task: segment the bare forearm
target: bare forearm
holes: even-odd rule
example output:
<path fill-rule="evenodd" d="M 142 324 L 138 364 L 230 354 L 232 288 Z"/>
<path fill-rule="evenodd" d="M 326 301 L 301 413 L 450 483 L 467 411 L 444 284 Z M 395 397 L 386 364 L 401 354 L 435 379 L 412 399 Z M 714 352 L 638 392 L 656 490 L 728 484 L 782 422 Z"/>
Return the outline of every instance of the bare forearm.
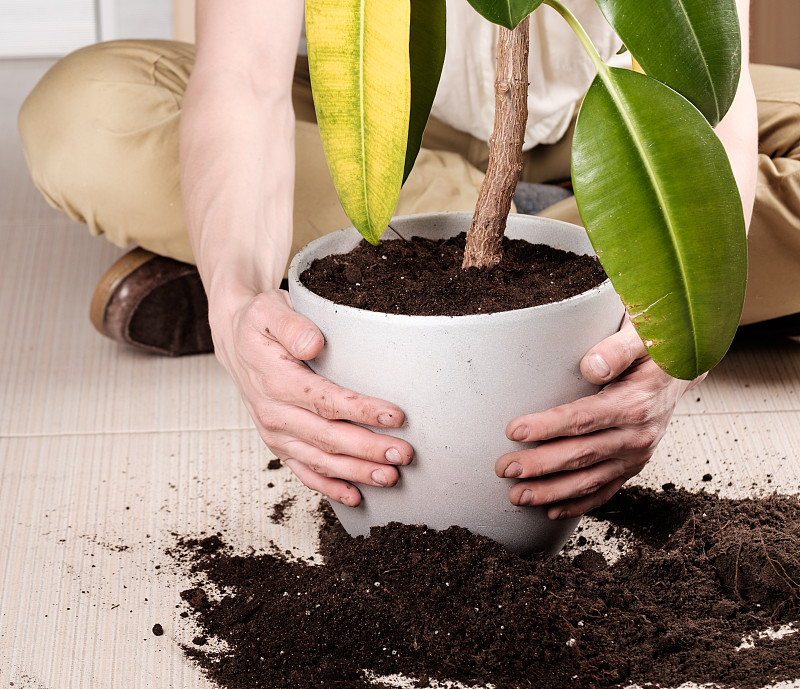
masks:
<path fill-rule="evenodd" d="M 290 250 L 294 179 L 294 120 L 291 91 L 304 0 L 197 0 L 197 55 L 184 102 L 181 127 L 181 171 L 184 210 L 195 257 L 209 298 L 209 318 L 217 358 L 232 377 L 263 441 L 308 486 L 344 504 L 357 505 L 361 497 L 353 482 L 379 486 L 393 485 L 400 478 L 394 464 L 409 464 L 414 451 L 406 442 L 367 430 L 364 426 L 384 426 L 387 431 L 405 423 L 402 411 L 394 405 L 341 388 L 313 373 L 303 362 L 318 356 L 325 341 L 316 325 L 293 310 L 288 294 L 278 288 Z"/>
<path fill-rule="evenodd" d="M 197 0 L 197 56 L 184 101 L 181 128 L 181 173 L 184 210 L 194 254 L 209 296 L 212 312 L 220 300 L 230 301 L 235 292 L 257 294 L 276 287 L 281 280 L 291 244 L 294 173 L 294 118 L 291 100 L 291 86 L 303 12 L 302 0 Z"/>
<path fill-rule="evenodd" d="M 237 288 L 231 280 L 255 294 L 276 287 L 282 278 L 291 243 L 292 202 L 294 171 L 294 118 L 289 94 L 268 97 L 256 95 L 237 78 L 229 77 L 200 80 L 191 85 L 186 95 L 181 141 L 182 191 L 187 225 L 197 263 L 212 302 L 219 292 Z"/>
<path fill-rule="evenodd" d="M 737 93 L 731 108 L 716 128 L 716 132 L 726 149 L 740 191 L 746 222 L 749 228 L 755 196 L 758 154 L 758 124 L 756 100 L 749 71 L 749 0 L 738 0 L 737 3 L 742 34 L 742 72 Z"/>

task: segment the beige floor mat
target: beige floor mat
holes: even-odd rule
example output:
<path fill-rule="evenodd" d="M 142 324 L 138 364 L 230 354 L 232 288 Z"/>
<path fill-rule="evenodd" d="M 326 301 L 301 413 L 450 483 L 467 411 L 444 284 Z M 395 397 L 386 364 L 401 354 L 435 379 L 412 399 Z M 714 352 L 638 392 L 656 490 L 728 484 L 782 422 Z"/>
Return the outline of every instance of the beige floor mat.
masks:
<path fill-rule="evenodd" d="M 179 616 L 179 592 L 189 581 L 176 572 L 165 552 L 177 534 L 225 533 L 225 539 L 244 551 L 266 547 L 271 540 L 299 557 L 315 553 L 315 509 L 318 501 L 285 470 L 267 470 L 268 453 L 258 438 L 231 382 L 211 355 L 175 360 L 144 356 L 106 341 L 89 326 L 88 305 L 96 280 L 122 251 L 96 239 L 44 204 L 29 182 L 16 134 L 15 117 L 22 98 L 48 64 L 36 61 L 0 61 L 0 444 L 0 685 L 41 689 L 207 687 L 206 681 L 184 657 L 179 645 L 190 640 L 192 631 Z M 788 341 L 768 346 L 737 348 L 697 391 L 683 399 L 664 441 L 639 481 L 657 487 L 668 481 L 693 489 L 707 488 L 734 497 L 774 492 L 800 493 L 800 342 Z M 293 495 L 297 498 L 284 525 L 269 520 L 273 504 Z M 158 638 L 150 630 L 158 622 L 166 633 Z"/>

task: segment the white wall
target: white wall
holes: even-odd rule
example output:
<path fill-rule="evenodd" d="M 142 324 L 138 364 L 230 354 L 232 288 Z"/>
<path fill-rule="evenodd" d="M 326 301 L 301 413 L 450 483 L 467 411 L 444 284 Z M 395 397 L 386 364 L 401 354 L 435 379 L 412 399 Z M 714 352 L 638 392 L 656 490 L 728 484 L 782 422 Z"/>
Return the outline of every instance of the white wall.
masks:
<path fill-rule="evenodd" d="M 800 42 L 797 35 L 800 28 L 800 0 L 759 0 L 751 3 L 751 58 L 753 62 L 796 67 L 800 67 Z"/>
<path fill-rule="evenodd" d="M 96 41 L 98 36 L 95 21 L 95 0 L 0 0 L 0 56 L 59 55 L 80 46 Z"/>
<path fill-rule="evenodd" d="M 0 0 L 0 57 L 61 56 L 74 49 L 97 41 L 118 38 L 169 38 L 172 34 L 172 0 L 54 0 Z"/>
<path fill-rule="evenodd" d="M 98 4 L 101 32 L 104 41 L 116 38 L 171 38 L 173 34 L 172 25 L 172 0 L 99 0 Z"/>

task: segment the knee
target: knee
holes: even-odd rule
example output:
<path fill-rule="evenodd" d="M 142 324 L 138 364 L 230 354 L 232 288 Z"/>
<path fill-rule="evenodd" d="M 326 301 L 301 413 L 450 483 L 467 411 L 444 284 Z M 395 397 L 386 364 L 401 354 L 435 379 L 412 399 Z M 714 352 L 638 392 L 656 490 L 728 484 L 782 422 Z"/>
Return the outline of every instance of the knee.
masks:
<path fill-rule="evenodd" d="M 144 110 L 152 106 L 153 99 L 160 103 L 168 100 L 172 105 L 178 105 L 182 99 L 194 59 L 194 47 L 188 44 L 163 40 L 117 40 L 84 47 L 59 60 L 42 78 L 23 104 L 19 117 L 19 124 L 24 137 L 44 126 L 56 124 L 62 131 L 65 124 L 69 126 L 73 117 L 81 122 L 95 113 L 99 119 L 124 119 L 127 113 Z"/>
<path fill-rule="evenodd" d="M 114 56 L 103 43 L 79 49 L 60 60 L 48 70 L 23 102 L 18 117 L 18 128 L 26 160 L 35 183 L 52 202 L 49 188 L 55 174 L 71 176 L 70 163 L 79 155 L 81 149 L 86 150 L 87 138 L 97 131 L 92 125 L 93 114 L 103 110 L 100 102 L 108 99 L 108 73 L 104 79 L 99 78 L 108 68 L 109 56 Z"/>
<path fill-rule="evenodd" d="M 46 72 L 22 104 L 18 118 L 18 125 L 23 144 L 28 148 L 44 137 L 66 140 L 74 124 L 72 120 L 91 109 L 93 98 L 99 97 L 102 90 L 98 76 L 103 70 L 103 63 L 107 61 L 108 52 L 102 44 L 83 47 L 61 59 Z"/>
<path fill-rule="evenodd" d="M 88 223 L 85 211 L 76 199 L 90 190 L 102 189 L 109 184 L 109 174 L 123 164 L 133 165 L 151 149 L 146 146 L 155 140 L 163 141 L 165 131 L 176 132 L 183 92 L 190 69 L 193 55 L 189 46 L 167 41 L 114 41 L 81 48 L 57 62 L 42 78 L 23 103 L 18 118 L 18 126 L 26 159 L 33 181 L 51 204 L 67 212 L 74 219 Z"/>

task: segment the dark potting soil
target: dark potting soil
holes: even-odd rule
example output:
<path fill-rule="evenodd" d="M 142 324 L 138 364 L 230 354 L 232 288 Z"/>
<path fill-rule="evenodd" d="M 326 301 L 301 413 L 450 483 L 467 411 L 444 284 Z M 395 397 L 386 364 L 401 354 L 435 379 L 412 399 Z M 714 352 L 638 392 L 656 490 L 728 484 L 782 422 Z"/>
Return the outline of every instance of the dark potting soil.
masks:
<path fill-rule="evenodd" d="M 612 565 L 596 550 L 584 549 L 576 556 L 515 557 L 498 544 L 455 527 L 439 533 L 420 527 L 394 525 L 374 530 L 369 539 L 347 537 L 328 511 L 320 534 L 325 562 L 321 566 L 288 559 L 280 553 L 237 556 L 218 539 L 183 539 L 171 554 L 190 566 L 198 586 L 181 593 L 202 633 L 186 651 L 221 688 L 369 687 L 368 677 L 400 673 L 427 687 L 429 678 L 508 688 L 621 687 L 633 683 L 674 687 L 686 681 L 749 689 L 800 676 L 800 633 L 771 640 L 758 632 L 798 620 L 800 597 L 800 503 L 796 497 L 770 497 L 759 500 L 726 500 L 705 493 L 691 494 L 668 485 L 660 492 L 635 488 L 623 490 L 595 514 L 608 522 L 609 536 L 625 526 L 633 545 Z M 205 588 L 225 591 L 221 598 L 206 594 Z M 225 643 L 225 650 L 213 650 L 212 638 Z"/>
<path fill-rule="evenodd" d="M 284 524 L 288 516 L 288 511 L 294 504 L 297 499 L 293 496 L 288 496 L 273 505 L 272 511 L 268 518 L 275 524 Z"/>
<path fill-rule="evenodd" d="M 559 301 L 581 293 L 602 283 L 607 278 L 597 259 L 505 237 L 503 241 L 503 261 L 491 270 L 461 269 L 465 243 L 465 232 L 446 240 L 431 240 L 418 237 L 385 241 L 377 247 L 363 241 L 351 252 L 315 260 L 301 275 L 302 282 L 312 291 L 334 302 L 376 312 L 416 315 L 464 315 L 505 311 Z"/>

